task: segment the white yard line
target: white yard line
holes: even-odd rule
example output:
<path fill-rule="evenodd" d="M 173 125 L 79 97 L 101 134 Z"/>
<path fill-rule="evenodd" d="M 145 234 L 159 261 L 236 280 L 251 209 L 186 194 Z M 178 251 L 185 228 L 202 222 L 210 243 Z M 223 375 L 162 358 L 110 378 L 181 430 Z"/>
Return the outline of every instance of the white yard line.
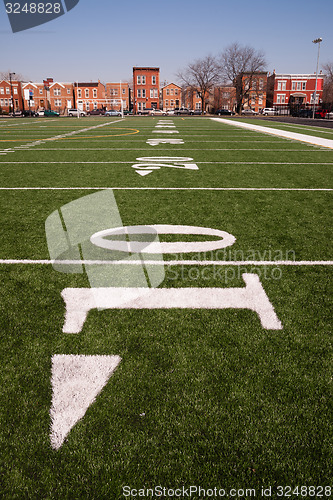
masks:
<path fill-rule="evenodd" d="M 312 261 L 308 260 L 298 261 L 291 260 L 271 261 L 253 261 L 249 260 L 239 261 L 232 261 L 196 260 L 144 260 L 144 265 L 166 265 L 170 266 L 179 265 L 193 266 L 191 265 L 208 266 L 212 265 L 217 266 L 274 266 L 329 266 L 333 265 L 333 260 L 319 261 Z M 112 260 L 64 260 L 34 259 L 0 259 L 0 265 L 51 265 L 55 264 L 74 265 L 78 264 L 85 265 L 142 265 L 142 261 Z"/>
<path fill-rule="evenodd" d="M 185 191 L 256 191 L 310 191 L 308 192 L 317 191 L 329 192 L 333 190 L 333 188 L 286 188 L 264 187 L 109 187 L 101 186 L 89 187 L 84 187 L 0 187 L 0 191 L 30 190 L 71 190 L 163 190 L 178 191 L 176 190 Z"/>
<path fill-rule="evenodd" d="M 263 162 L 246 162 L 239 160 L 241 161 L 196 161 L 197 164 L 201 164 L 234 165 L 318 165 L 333 165 L 333 161 L 329 162 Z M 33 164 L 41 164 L 45 165 L 54 164 L 95 164 L 93 165 L 106 164 L 114 165 L 121 164 L 132 164 L 134 161 L 2 161 L 1 164 L 22 164 L 26 165 Z"/>
<path fill-rule="evenodd" d="M 307 153 L 312 152 L 320 152 L 318 153 L 327 152 L 331 151 L 327 149 L 318 148 L 310 150 L 308 149 L 288 149 L 256 148 L 239 148 L 235 149 L 225 148 L 187 148 L 172 148 L 172 151 L 208 151 L 212 152 L 219 151 L 227 151 L 232 152 L 245 151 L 276 152 L 296 152 L 294 153 L 305 152 Z M 79 148 L 38 148 L 38 152 L 43 151 L 105 151 L 151 151 L 151 147 L 147 147 L 143 148 Z M 34 150 L 28 150 L 28 152 L 32 152 Z"/>
<path fill-rule="evenodd" d="M 331 149 L 333 149 L 333 140 L 309 135 L 286 131 L 285 130 L 267 127 L 252 124 L 238 121 L 230 121 L 225 119 L 219 118 L 211 118 L 211 120 L 241 128 L 252 131 L 283 137 L 287 139 L 291 139 L 297 141 L 313 144 Z"/>

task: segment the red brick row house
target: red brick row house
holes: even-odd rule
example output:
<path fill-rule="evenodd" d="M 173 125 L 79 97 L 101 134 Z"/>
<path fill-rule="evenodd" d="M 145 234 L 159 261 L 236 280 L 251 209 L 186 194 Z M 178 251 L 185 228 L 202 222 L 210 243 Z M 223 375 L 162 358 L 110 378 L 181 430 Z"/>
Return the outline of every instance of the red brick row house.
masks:
<path fill-rule="evenodd" d="M 94 109 L 106 109 L 105 87 L 99 80 L 96 82 L 78 82 L 74 84 L 75 106 L 79 109 L 88 112 Z"/>
<path fill-rule="evenodd" d="M 129 83 L 125 82 L 110 82 L 105 84 L 105 96 L 107 109 L 124 110 L 130 110 L 131 95 Z"/>
<path fill-rule="evenodd" d="M 22 111 L 23 107 L 22 98 L 22 87 L 21 82 L 14 80 L 11 81 L 7 80 L 2 80 L 0 83 L 0 113 L 3 112 L 8 113 L 13 111 Z"/>
<path fill-rule="evenodd" d="M 163 111 L 169 111 L 181 107 L 182 101 L 182 89 L 180 86 L 173 83 L 170 83 L 162 87 L 161 94 L 162 107 Z"/>
<path fill-rule="evenodd" d="M 274 72 L 270 79 L 274 81 L 273 100 L 273 106 L 276 107 L 290 105 L 314 105 L 314 97 L 316 82 L 316 74 L 277 74 Z M 317 91 L 316 93 L 315 104 L 319 104 L 322 100 L 324 83 L 324 76 L 321 71 L 317 80 Z"/>
<path fill-rule="evenodd" d="M 147 108 L 160 109 L 160 81 L 159 68 L 153 67 L 133 67 L 133 107 L 134 115 Z"/>

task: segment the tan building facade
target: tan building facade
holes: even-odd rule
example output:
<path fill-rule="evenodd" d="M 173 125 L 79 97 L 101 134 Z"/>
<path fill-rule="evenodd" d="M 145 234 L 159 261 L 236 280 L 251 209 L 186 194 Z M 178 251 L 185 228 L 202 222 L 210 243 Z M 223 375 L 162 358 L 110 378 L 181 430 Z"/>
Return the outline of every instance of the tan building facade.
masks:
<path fill-rule="evenodd" d="M 162 88 L 161 93 L 162 107 L 163 111 L 168 111 L 173 110 L 181 107 L 181 100 L 182 90 L 180 86 L 173 83 L 169 83 L 171 84 L 166 85 Z"/>

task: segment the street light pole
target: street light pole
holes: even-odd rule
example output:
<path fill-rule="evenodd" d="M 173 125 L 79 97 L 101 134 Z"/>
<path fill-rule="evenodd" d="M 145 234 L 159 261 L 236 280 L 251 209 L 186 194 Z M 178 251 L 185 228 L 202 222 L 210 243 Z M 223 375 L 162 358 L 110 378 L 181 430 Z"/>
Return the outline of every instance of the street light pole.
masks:
<path fill-rule="evenodd" d="M 13 114 L 14 115 L 13 95 L 12 82 L 12 75 L 13 75 L 17 74 L 14 72 L 13 73 L 9 73 L 10 82 L 11 94 L 11 106 Z"/>
<path fill-rule="evenodd" d="M 314 40 L 313 39 L 313 43 L 318 44 L 318 48 L 317 63 L 316 72 L 315 89 L 313 97 L 313 112 L 312 117 L 314 120 L 315 114 L 315 110 L 316 100 L 317 90 L 318 72 L 319 63 L 320 45 L 321 41 L 322 43 L 322 38 L 318 38 Z"/>

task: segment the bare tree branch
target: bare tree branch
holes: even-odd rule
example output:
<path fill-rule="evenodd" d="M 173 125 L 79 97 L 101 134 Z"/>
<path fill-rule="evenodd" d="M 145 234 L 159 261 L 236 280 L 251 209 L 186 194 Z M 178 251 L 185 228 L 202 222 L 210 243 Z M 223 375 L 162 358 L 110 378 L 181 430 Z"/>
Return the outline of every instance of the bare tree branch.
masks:
<path fill-rule="evenodd" d="M 188 87 L 192 90 L 198 92 L 200 96 L 202 104 L 202 112 L 206 111 L 205 110 L 206 101 L 212 89 L 218 82 L 220 78 L 220 68 L 215 57 L 209 55 L 202 59 L 199 59 L 189 64 L 184 70 L 177 73 L 177 77 Z"/>
<path fill-rule="evenodd" d="M 237 105 L 238 112 L 240 112 L 243 101 L 248 94 L 251 88 L 253 76 L 256 72 L 264 71 L 266 64 L 265 56 L 263 52 L 248 46 L 242 46 L 236 42 L 227 47 L 220 55 L 220 66 L 221 76 L 228 80 L 236 87 Z M 244 83 L 243 76 L 246 73 L 248 77 Z"/>

